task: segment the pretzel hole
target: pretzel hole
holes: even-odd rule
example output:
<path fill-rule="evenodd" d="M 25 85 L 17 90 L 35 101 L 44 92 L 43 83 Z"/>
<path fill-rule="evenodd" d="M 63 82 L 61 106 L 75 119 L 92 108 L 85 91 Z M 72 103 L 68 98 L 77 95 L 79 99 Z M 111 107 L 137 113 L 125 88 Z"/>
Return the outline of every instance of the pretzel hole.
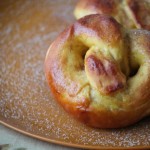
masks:
<path fill-rule="evenodd" d="M 83 52 L 81 56 L 84 61 L 86 53 L 88 50 L 88 49 L 84 51 Z"/>
<path fill-rule="evenodd" d="M 81 50 L 83 51 L 79 54 L 80 56 L 76 58 L 77 63 L 78 62 L 76 66 L 75 67 L 77 71 L 82 71 L 80 70 L 84 71 L 85 70 L 85 66 L 84 62 L 86 53 L 88 50 L 88 48 L 85 48 Z"/>
<path fill-rule="evenodd" d="M 136 75 L 137 74 L 140 67 L 140 65 L 135 66 L 137 67 L 132 67 L 129 75 L 130 78 Z"/>
<path fill-rule="evenodd" d="M 86 47 L 82 50 L 81 57 L 83 62 L 83 66 L 81 67 L 83 71 L 85 69 L 85 65 L 84 67 L 85 63 L 84 65 L 85 56 L 87 52 L 89 49 L 90 48 Z"/>

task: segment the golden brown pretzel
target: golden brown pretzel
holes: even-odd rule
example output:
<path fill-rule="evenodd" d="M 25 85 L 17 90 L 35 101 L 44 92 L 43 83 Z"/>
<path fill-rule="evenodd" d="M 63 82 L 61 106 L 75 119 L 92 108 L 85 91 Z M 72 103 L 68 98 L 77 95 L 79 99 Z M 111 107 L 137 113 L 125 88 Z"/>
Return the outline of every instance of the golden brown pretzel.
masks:
<path fill-rule="evenodd" d="M 124 28 L 111 17 L 104 15 L 89 15 L 79 20 L 60 34 L 56 40 L 51 45 L 47 53 L 45 61 L 45 71 L 47 80 L 52 91 L 56 99 L 63 107 L 67 112 L 71 113 L 74 117 L 90 126 L 104 128 L 114 128 L 123 127 L 134 123 L 146 116 L 150 114 L 150 32 L 145 30 L 128 30 Z"/>
<path fill-rule="evenodd" d="M 79 2 L 78 2 L 75 10 L 74 13 L 77 19 L 78 19 L 86 15 L 93 14 L 107 14 L 112 16 L 119 22 L 126 27 L 131 28 L 141 28 L 145 29 L 150 30 L 150 0 L 79 0 Z"/>

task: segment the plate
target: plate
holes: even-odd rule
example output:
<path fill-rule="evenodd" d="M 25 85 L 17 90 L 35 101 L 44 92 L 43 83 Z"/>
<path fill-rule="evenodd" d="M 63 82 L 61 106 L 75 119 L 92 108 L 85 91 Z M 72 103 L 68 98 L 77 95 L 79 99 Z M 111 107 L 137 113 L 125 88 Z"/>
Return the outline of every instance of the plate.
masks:
<path fill-rule="evenodd" d="M 18 1 L 8 0 L 0 2 L 0 77 L 0 122 L 5 125 L 22 133 L 42 140 L 68 146 L 92 149 L 139 149 L 150 148 L 150 118 L 146 118 L 138 123 L 127 128 L 106 130 L 102 129 L 96 129 L 88 127 L 80 123 L 67 114 L 54 100 L 51 94 L 45 79 L 43 64 L 47 50 L 52 41 L 56 38 L 58 34 L 70 24 L 74 22 L 75 20 L 73 16 L 73 10 L 77 1 L 75 0 L 48 0 Z"/>

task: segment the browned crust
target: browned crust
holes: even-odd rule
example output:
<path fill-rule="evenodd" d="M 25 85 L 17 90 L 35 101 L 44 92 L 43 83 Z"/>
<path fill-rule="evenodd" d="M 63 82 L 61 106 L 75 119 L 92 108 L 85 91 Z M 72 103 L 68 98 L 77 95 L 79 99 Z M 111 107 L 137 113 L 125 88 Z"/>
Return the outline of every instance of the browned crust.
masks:
<path fill-rule="evenodd" d="M 107 15 L 94 15 L 91 22 L 91 17 L 89 16 L 79 19 L 77 23 L 76 22 L 74 26 L 75 30 L 75 34 L 82 34 L 81 32 L 85 30 L 87 35 L 92 37 L 93 35 L 94 37 L 96 36 L 105 41 L 109 43 L 115 43 L 120 40 L 121 36 L 122 36 L 121 31 L 121 27 L 119 23 L 113 18 Z M 90 28 L 90 30 L 87 29 Z M 92 14 L 91 16 L 93 16 Z M 91 31 L 92 29 L 92 33 Z"/>
<path fill-rule="evenodd" d="M 65 99 L 63 98 L 61 93 L 57 91 L 56 87 L 54 86 L 53 82 L 56 82 L 49 76 L 51 75 L 46 73 L 47 80 L 50 87 L 51 91 L 55 98 L 64 109 L 66 111 L 76 119 L 92 127 L 101 128 L 119 128 L 134 124 L 142 118 L 143 118 L 143 114 L 145 113 L 145 107 L 139 110 L 133 111 L 133 109 L 137 105 L 132 106 L 133 108 L 131 108 L 128 110 L 124 112 L 124 111 L 117 112 L 117 111 L 112 112 L 104 109 L 100 111 L 94 110 L 94 109 L 90 107 L 90 100 L 79 100 L 79 102 L 78 103 L 73 100 L 74 99 L 70 97 L 70 99 Z M 48 68 L 44 69 L 47 70 L 47 69 Z"/>
<path fill-rule="evenodd" d="M 140 26 L 138 27 L 145 29 L 150 30 L 150 1 L 146 0 L 127 0 L 128 5 L 133 14 L 135 22 Z"/>
<path fill-rule="evenodd" d="M 62 48 L 65 42 L 75 36 L 79 36 L 83 34 L 85 34 L 90 37 L 94 37 L 96 36 L 102 40 L 107 42 L 109 44 L 113 44 L 119 42 L 120 39 L 122 35 L 121 36 L 120 28 L 121 28 L 120 24 L 115 21 L 116 20 L 111 17 L 106 15 L 94 15 L 94 17 L 92 17 L 93 15 L 90 16 L 86 17 L 79 20 L 72 26 L 71 26 L 67 29 L 51 44 L 51 48 L 49 49 L 53 50 L 53 52 L 49 52 L 46 60 L 50 61 L 51 62 L 46 62 L 49 68 L 50 69 L 46 69 L 47 72 L 47 70 L 51 72 L 46 73 L 52 75 L 53 75 L 53 79 L 55 76 L 61 76 L 61 80 L 60 82 L 60 78 L 55 78 L 55 84 L 58 90 L 65 91 L 67 90 L 72 96 L 77 94 L 77 93 L 80 89 L 82 87 L 75 82 L 72 83 L 70 88 L 69 89 L 67 84 L 66 86 L 66 77 L 64 77 L 62 76 L 63 72 L 61 72 L 62 70 L 58 67 L 60 67 L 62 63 L 59 58 L 61 53 Z M 92 18 L 92 23 L 91 21 Z"/>
<path fill-rule="evenodd" d="M 75 36 L 79 36 L 83 34 L 92 37 L 96 36 L 98 38 L 104 40 L 109 44 L 116 42 L 121 38 L 121 26 L 111 17 L 104 15 L 91 15 L 77 21 L 76 23 L 68 28 L 62 33 L 60 35 L 52 44 L 47 54 L 45 62 L 45 72 L 47 80 L 53 94 L 58 102 L 62 105 L 65 110 L 74 116 L 74 117 L 88 125 L 93 127 L 106 128 L 115 128 L 124 127 L 132 124 L 136 122 L 148 114 L 146 112 L 147 108 L 150 104 L 149 100 L 150 98 L 150 92 L 142 90 L 146 85 L 146 89 L 150 89 L 150 82 L 141 84 L 141 90 L 137 94 L 134 100 L 134 104 L 131 100 L 129 103 L 120 104 L 122 103 L 120 102 L 117 103 L 127 109 L 123 110 L 109 110 L 103 106 L 99 109 L 95 109 L 91 104 L 93 99 L 88 99 L 84 97 L 77 99 L 76 96 L 79 87 L 78 83 L 74 83 L 69 87 L 66 87 L 64 80 L 66 79 L 61 77 L 62 74 L 61 69 L 62 65 L 60 61 L 60 57 L 62 50 L 63 45 L 64 46 L 65 42 Z M 139 105 L 143 106 L 139 109 L 132 109 L 139 106 Z M 57 72 L 57 78 L 55 78 Z M 69 96 L 64 96 L 64 94 L 67 95 Z M 68 88 L 70 89 L 68 93 Z M 71 88 L 71 93 L 70 91 Z"/>
<path fill-rule="evenodd" d="M 118 67 L 116 63 L 114 63 L 106 58 L 98 58 L 94 55 L 90 55 L 85 59 L 86 65 L 88 69 L 88 73 L 92 76 L 94 82 L 96 82 L 97 87 L 100 92 L 106 94 L 114 93 L 115 92 L 119 90 L 119 89 L 123 89 L 126 83 L 125 77 Z M 108 82 L 109 80 L 109 84 Z"/>
<path fill-rule="evenodd" d="M 85 10 L 91 14 L 107 14 L 113 16 L 113 17 L 118 19 L 118 20 L 121 24 L 130 28 L 142 28 L 148 30 L 150 30 L 150 1 L 148 0 L 79 0 L 76 7 L 76 10 L 80 11 Z M 125 9 L 125 5 L 122 3 L 126 2 L 127 6 L 130 9 Z M 131 14 L 129 16 L 129 12 L 126 11 L 130 11 Z M 132 23 L 129 23 L 130 22 Z"/>

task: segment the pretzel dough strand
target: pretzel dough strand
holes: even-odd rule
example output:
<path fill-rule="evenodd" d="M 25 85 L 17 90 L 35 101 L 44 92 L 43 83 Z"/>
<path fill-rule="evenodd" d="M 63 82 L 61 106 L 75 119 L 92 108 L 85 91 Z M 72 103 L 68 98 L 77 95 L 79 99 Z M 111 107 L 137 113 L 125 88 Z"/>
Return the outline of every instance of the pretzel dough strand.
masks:
<path fill-rule="evenodd" d="M 68 28 L 53 42 L 48 51 L 45 62 L 45 70 L 47 79 L 51 89 L 58 102 L 63 106 L 66 111 L 74 115 L 78 119 L 87 124 L 94 127 L 109 128 L 114 128 L 126 126 L 136 122 L 145 116 L 150 115 L 150 73 L 150 32 L 142 30 L 127 30 L 125 29 L 111 17 L 104 15 L 89 15 L 79 20 L 74 24 Z M 134 73 L 131 73 L 133 69 Z"/>

